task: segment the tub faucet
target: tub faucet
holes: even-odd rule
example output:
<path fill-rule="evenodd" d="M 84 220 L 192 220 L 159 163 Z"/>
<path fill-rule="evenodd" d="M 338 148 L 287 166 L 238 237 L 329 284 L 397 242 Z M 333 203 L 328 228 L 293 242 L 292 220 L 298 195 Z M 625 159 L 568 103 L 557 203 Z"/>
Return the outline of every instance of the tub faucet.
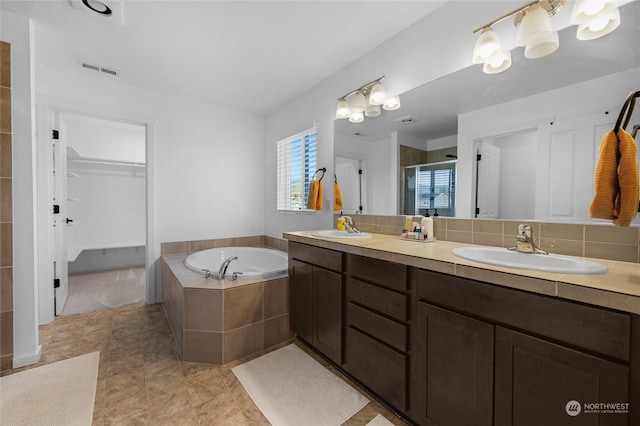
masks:
<path fill-rule="evenodd" d="M 536 246 L 533 239 L 531 226 L 527 224 L 519 224 L 518 227 L 518 234 L 516 237 L 516 246 L 507 248 L 510 250 L 525 253 L 542 254 L 547 256 L 548 252 L 541 249 Z"/>
<path fill-rule="evenodd" d="M 360 233 L 360 232 L 355 225 L 351 217 L 349 216 L 343 216 L 345 220 L 344 224 L 346 229 L 349 233 Z"/>
<path fill-rule="evenodd" d="M 223 261 L 221 265 L 217 275 L 215 278 L 219 280 L 225 279 L 224 278 L 227 269 L 229 265 L 233 260 L 237 260 L 239 258 L 236 256 L 232 256 Z"/>

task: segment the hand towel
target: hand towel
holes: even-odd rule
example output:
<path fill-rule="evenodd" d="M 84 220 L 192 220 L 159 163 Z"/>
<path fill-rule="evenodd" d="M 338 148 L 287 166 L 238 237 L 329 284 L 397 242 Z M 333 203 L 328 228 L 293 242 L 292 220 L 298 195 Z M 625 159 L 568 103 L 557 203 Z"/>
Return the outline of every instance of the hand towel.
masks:
<path fill-rule="evenodd" d="M 310 182 L 307 203 L 307 209 L 314 210 L 322 210 L 322 185 L 320 180 L 312 179 Z"/>
<path fill-rule="evenodd" d="M 623 129 L 619 129 L 618 134 L 620 159 L 619 157 L 617 173 L 619 188 L 619 192 L 614 205 L 613 213 L 615 218 L 613 222 L 616 226 L 629 226 L 637 214 L 640 194 L 639 167 L 637 159 L 637 148 L 633 137 Z"/>
<path fill-rule="evenodd" d="M 629 226 L 636 216 L 640 194 L 639 169 L 637 158 L 637 148 L 633 139 L 625 130 L 619 128 L 618 135 L 612 129 L 602 139 L 600 149 L 600 157 L 596 166 L 595 181 L 595 194 L 589 209 L 589 216 L 593 218 L 610 219 L 617 226 Z"/>
<path fill-rule="evenodd" d="M 342 200 L 340 188 L 338 183 L 337 180 L 334 183 L 334 201 L 335 199 L 334 207 L 334 211 L 341 211 L 342 209 Z"/>
<path fill-rule="evenodd" d="M 607 219 L 611 220 L 615 219 L 614 212 L 615 203 L 619 190 L 617 167 L 618 163 L 618 138 L 612 129 L 602 137 L 600 148 L 600 154 L 598 162 L 596 166 L 594 186 L 595 186 L 595 193 L 589 209 L 589 216 L 593 218 Z"/>

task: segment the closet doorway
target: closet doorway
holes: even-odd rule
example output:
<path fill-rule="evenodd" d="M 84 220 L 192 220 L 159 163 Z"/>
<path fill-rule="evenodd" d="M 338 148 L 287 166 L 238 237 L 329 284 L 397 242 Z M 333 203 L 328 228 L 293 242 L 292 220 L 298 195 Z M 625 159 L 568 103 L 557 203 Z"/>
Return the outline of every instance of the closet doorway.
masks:
<path fill-rule="evenodd" d="M 57 171 L 64 172 L 66 178 L 59 176 L 54 179 L 54 185 L 66 186 L 66 190 L 54 191 L 57 195 L 66 193 L 65 200 L 57 200 L 66 207 L 65 219 L 61 217 L 57 226 L 64 227 L 63 240 L 57 246 L 55 257 L 61 262 L 60 255 L 66 252 L 66 268 L 56 267 L 56 274 L 67 268 L 68 277 L 54 277 L 67 286 L 67 298 L 55 296 L 55 314 L 64 316 L 111 308 L 144 301 L 147 289 L 146 264 L 146 126 L 69 113 L 57 113 L 60 130 L 59 141 L 67 146 L 62 150 L 53 150 L 62 158 L 54 159 Z"/>

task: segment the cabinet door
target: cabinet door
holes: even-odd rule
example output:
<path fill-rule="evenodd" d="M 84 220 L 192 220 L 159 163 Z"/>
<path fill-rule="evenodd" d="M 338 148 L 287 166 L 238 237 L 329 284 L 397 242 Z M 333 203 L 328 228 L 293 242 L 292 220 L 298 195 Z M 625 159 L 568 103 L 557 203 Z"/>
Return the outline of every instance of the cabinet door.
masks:
<path fill-rule="evenodd" d="M 315 321 L 314 338 L 313 342 L 314 346 L 333 361 L 339 365 L 342 363 L 342 276 L 343 275 L 320 268 L 314 267 L 315 282 L 314 285 L 314 305 Z"/>
<path fill-rule="evenodd" d="M 313 266 L 293 259 L 289 259 L 290 299 L 290 325 L 292 330 L 300 337 L 309 343 L 313 343 Z"/>
<path fill-rule="evenodd" d="M 469 425 L 491 425 L 493 421 L 493 351 L 494 327 L 490 324 L 424 303 L 417 304 L 417 325 L 415 335 L 415 343 L 416 351 L 414 361 L 416 382 L 414 403 L 417 422 L 422 425 L 458 426 Z"/>
<path fill-rule="evenodd" d="M 495 425 L 523 426 L 532 425 L 629 425 L 628 414 L 599 414 L 584 411 L 584 403 L 629 403 L 628 385 L 629 381 L 629 370 L 625 366 L 527 335 L 496 326 L 495 393 Z M 568 410 L 570 401 L 576 401 L 581 410 L 576 416 L 577 411 Z"/>

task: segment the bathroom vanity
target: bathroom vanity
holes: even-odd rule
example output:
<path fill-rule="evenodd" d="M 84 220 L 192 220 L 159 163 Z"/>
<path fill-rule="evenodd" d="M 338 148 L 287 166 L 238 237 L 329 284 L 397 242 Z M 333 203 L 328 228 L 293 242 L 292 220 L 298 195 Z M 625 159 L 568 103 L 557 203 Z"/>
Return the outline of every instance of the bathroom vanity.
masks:
<path fill-rule="evenodd" d="M 403 241 L 394 236 L 374 234 L 370 239 L 333 240 L 313 237 L 310 232 L 284 233 L 289 242 L 289 270 L 291 294 L 291 327 L 299 336 L 395 412 L 420 425 L 528 425 L 595 424 L 618 425 L 640 424 L 640 264 L 600 260 L 609 270 L 608 274 L 590 276 L 527 271 L 488 265 L 458 258 L 450 251 L 465 244 L 448 242 L 420 243 Z"/>

